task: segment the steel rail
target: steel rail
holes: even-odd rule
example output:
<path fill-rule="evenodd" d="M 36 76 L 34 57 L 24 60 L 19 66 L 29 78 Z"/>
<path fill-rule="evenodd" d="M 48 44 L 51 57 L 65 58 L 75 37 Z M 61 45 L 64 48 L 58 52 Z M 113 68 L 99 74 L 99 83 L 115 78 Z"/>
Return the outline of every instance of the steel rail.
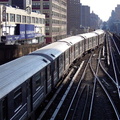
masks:
<path fill-rule="evenodd" d="M 120 68 L 118 67 L 115 55 L 113 56 L 115 61 L 116 67 L 117 70 L 120 75 Z"/>
<path fill-rule="evenodd" d="M 120 55 L 120 52 L 112 36 L 110 36 L 114 44 L 116 49 L 117 49 L 118 54 Z"/>
<path fill-rule="evenodd" d="M 105 69 L 102 64 L 100 60 L 100 66 L 105 73 L 112 81 L 116 86 L 117 84 L 115 81 Z"/>
<path fill-rule="evenodd" d="M 88 120 L 92 119 L 91 118 L 93 105 L 95 93 L 96 86 L 97 80 L 96 76 L 94 79 L 94 84 L 92 94 L 92 96 L 90 108 L 89 116 Z M 101 54 L 101 50 L 100 50 L 98 58 L 98 60 L 96 72 L 95 74 L 97 75 L 98 74 L 99 64 Z M 90 67 L 92 71 L 92 63 L 90 61 Z M 91 61 L 92 61 L 92 60 L 91 59 Z"/>
<path fill-rule="evenodd" d="M 53 114 L 51 118 L 50 119 L 50 120 L 54 120 L 58 113 L 65 99 L 68 94 L 68 93 L 70 90 L 74 81 L 78 75 L 78 74 L 80 71 L 84 63 L 84 61 L 83 61 L 80 66 L 73 78 L 71 82 L 63 96 L 61 100 L 56 108 L 56 109 Z"/>
<path fill-rule="evenodd" d="M 108 39 L 110 48 L 110 52 L 112 63 L 114 72 L 115 78 L 115 80 L 117 84 L 116 84 L 118 92 L 119 97 L 120 99 L 120 93 L 118 81 L 117 73 L 116 72 L 114 60 L 112 51 L 110 39 Z M 109 38 L 110 38 L 110 37 L 109 36 Z"/>
<path fill-rule="evenodd" d="M 72 105 L 76 95 L 80 86 L 82 81 L 85 76 L 86 71 L 89 63 L 92 56 L 93 55 L 91 55 L 88 61 L 83 73 L 81 78 L 79 82 L 74 95 L 72 99 L 66 114 L 64 120 L 66 120 Z"/>
<path fill-rule="evenodd" d="M 110 56 L 109 47 L 108 40 L 108 36 L 107 35 L 106 43 L 107 55 L 107 64 L 110 65 L 110 57 L 109 54 Z"/>
<path fill-rule="evenodd" d="M 86 87 L 88 88 L 87 93 L 87 94 L 84 107 L 82 116 L 81 120 L 84 120 L 84 117 L 87 106 L 89 96 L 90 90 L 90 86 Z"/>
<path fill-rule="evenodd" d="M 97 75 L 96 77 L 96 74 L 92 68 L 92 71 L 97 80 L 101 86 L 108 98 L 113 108 L 115 113 L 118 120 L 120 120 L 120 115 L 116 107 L 113 102 L 112 98 L 110 96 L 102 83 L 98 77 Z"/>
<path fill-rule="evenodd" d="M 86 87 L 86 84 L 81 91 L 81 92 L 78 99 L 76 104 L 75 107 L 74 112 L 72 116 L 72 119 L 70 120 L 73 120 L 77 109 L 77 107 L 79 103 L 79 101 Z"/>
<path fill-rule="evenodd" d="M 64 85 L 70 77 L 70 76 L 74 70 L 74 68 L 71 69 L 71 70 L 63 82 L 63 83 L 58 89 L 55 93 L 51 100 L 50 101 L 44 109 L 40 115 L 37 120 L 41 120 L 45 114 L 46 112 L 49 108 L 57 96 L 60 91 L 63 87 Z"/>

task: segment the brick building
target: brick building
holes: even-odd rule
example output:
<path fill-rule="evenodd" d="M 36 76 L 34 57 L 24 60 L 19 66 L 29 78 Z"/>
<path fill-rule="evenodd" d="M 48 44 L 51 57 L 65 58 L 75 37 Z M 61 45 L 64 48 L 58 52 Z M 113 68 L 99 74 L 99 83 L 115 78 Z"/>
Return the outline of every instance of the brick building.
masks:
<path fill-rule="evenodd" d="M 32 0 L 32 8 L 34 12 L 40 12 L 44 14 L 45 14 L 46 18 L 46 43 L 50 43 L 66 37 L 67 33 L 67 0 L 46 0 L 48 1 L 42 0 Z"/>
<path fill-rule="evenodd" d="M 67 0 L 67 34 L 70 35 L 68 34 L 73 34 L 73 33 L 77 34 L 79 29 L 80 29 L 80 20 L 81 16 L 80 18 L 81 13 L 80 8 L 81 7 L 80 0 Z"/>
<path fill-rule="evenodd" d="M 90 25 L 91 29 L 99 29 L 100 27 L 100 25 L 102 22 L 98 16 L 99 15 L 96 15 L 93 11 L 90 15 Z"/>
<path fill-rule="evenodd" d="M 88 6 L 82 6 L 81 11 L 81 18 L 82 16 L 81 21 L 81 25 L 85 27 L 90 27 L 90 7 Z"/>

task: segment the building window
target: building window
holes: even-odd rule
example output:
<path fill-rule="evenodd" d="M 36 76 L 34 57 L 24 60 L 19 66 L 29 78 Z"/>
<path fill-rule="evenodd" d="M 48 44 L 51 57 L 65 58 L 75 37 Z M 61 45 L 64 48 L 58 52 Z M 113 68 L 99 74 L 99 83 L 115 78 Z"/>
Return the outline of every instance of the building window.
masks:
<path fill-rule="evenodd" d="M 38 18 L 36 18 L 36 23 L 38 23 Z"/>
<path fill-rule="evenodd" d="M 40 10 L 40 2 L 33 2 L 32 5 L 33 8 L 39 8 Z"/>
<path fill-rule="evenodd" d="M 35 23 L 35 17 L 32 17 L 32 23 Z"/>
<path fill-rule="evenodd" d="M 50 20 L 48 19 L 46 19 L 46 25 L 49 25 L 50 24 Z"/>
<path fill-rule="evenodd" d="M 21 22 L 21 15 L 17 15 L 17 22 Z"/>
<path fill-rule="evenodd" d="M 48 35 L 50 34 L 50 28 L 48 27 L 47 26 L 45 31 L 47 36 Z"/>
<path fill-rule="evenodd" d="M 49 9 L 49 2 L 43 2 L 43 9 Z"/>
<path fill-rule="evenodd" d="M 22 16 L 22 22 L 25 23 L 26 23 L 26 16 Z"/>
<path fill-rule="evenodd" d="M 15 22 L 15 14 L 10 14 L 10 22 Z"/>
<path fill-rule="evenodd" d="M 6 21 L 9 21 L 9 14 L 7 12 L 6 17 Z"/>
<path fill-rule="evenodd" d="M 44 13 L 46 18 L 49 18 L 49 13 Z"/>
<path fill-rule="evenodd" d="M 29 16 L 27 16 L 27 23 L 31 23 L 31 17 Z"/>
<path fill-rule="evenodd" d="M 43 19 L 43 24 L 45 24 L 45 19 Z"/>
<path fill-rule="evenodd" d="M 39 23 L 42 24 L 42 18 L 39 18 Z"/>

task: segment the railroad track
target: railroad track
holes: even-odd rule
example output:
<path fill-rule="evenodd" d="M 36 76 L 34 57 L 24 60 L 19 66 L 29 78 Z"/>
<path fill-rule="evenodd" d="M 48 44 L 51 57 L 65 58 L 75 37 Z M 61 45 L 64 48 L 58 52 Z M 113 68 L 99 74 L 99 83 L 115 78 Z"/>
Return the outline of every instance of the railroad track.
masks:
<path fill-rule="evenodd" d="M 112 75 L 114 75 L 114 79 L 116 83 L 116 85 L 118 92 L 119 98 L 120 96 L 120 87 L 119 89 L 120 84 L 119 77 L 120 77 L 119 73 L 120 73 L 119 67 L 120 69 L 120 64 L 118 62 L 120 59 L 120 52 L 116 44 L 114 39 L 113 38 L 111 34 L 109 34 L 108 37 L 109 46 L 110 50 L 110 56 L 113 70 L 114 74 Z"/>
<path fill-rule="evenodd" d="M 95 77 L 95 83 L 98 82 L 101 87 L 106 95 L 108 99 L 111 104 L 116 116 L 116 119 L 119 120 L 120 119 L 120 115 L 117 108 L 114 103 L 114 102 L 108 92 L 104 86 L 104 85 L 101 81 L 101 80 L 98 76 L 98 71 L 100 63 L 100 54 L 102 53 L 99 53 L 98 63 L 96 71 L 96 73 L 92 67 L 92 66 L 90 63 L 91 69 Z M 95 85 L 93 95 L 95 95 L 95 91 L 96 83 Z M 92 105 L 94 104 L 91 104 L 91 108 L 90 112 L 92 111 Z M 89 119 L 90 120 L 91 118 L 91 114 L 90 114 Z M 94 100 L 94 96 L 92 97 L 93 99 L 91 100 Z M 93 103 L 93 102 L 92 101 L 92 103 Z"/>
<path fill-rule="evenodd" d="M 48 120 L 46 119 L 55 120 L 90 120 L 107 119 L 107 120 L 111 119 L 115 119 L 115 120 L 120 118 L 119 114 L 120 112 L 118 109 L 120 108 L 120 104 L 116 107 L 117 102 L 113 103 L 119 99 L 119 98 L 115 97 L 117 96 L 116 92 L 114 95 L 108 95 L 110 94 L 114 91 L 116 91 L 116 84 L 117 84 L 112 77 L 107 71 L 104 67 L 103 62 L 105 61 L 101 61 L 101 52 L 98 51 L 100 50 L 95 50 L 98 52 L 92 53 L 88 60 L 84 60 L 79 66 L 75 65 L 75 68 L 78 68 L 77 72 L 75 72 L 76 74 L 71 79 L 71 74 L 74 70 L 73 68 L 71 71 L 66 78 L 66 81 L 70 80 L 67 85 L 64 81 L 62 85 L 59 89 L 58 89 L 55 95 L 48 105 L 41 114 L 38 119 L 39 120 Z M 111 79 L 110 83 L 105 79 Z M 104 74 L 104 77 L 101 77 L 101 74 Z M 100 111 L 97 111 L 99 107 Z M 61 94 L 60 90 L 61 91 L 63 92 Z M 99 75 L 100 73 L 100 77 L 98 77 Z M 104 106 L 103 108 L 103 104 L 104 102 Z"/>

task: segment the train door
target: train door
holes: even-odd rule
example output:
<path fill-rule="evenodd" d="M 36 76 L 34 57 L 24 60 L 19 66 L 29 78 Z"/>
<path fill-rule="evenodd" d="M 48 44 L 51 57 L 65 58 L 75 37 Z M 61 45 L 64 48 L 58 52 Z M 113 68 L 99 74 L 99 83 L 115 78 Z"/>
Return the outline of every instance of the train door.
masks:
<path fill-rule="evenodd" d="M 98 45 L 100 45 L 100 35 L 98 35 Z"/>
<path fill-rule="evenodd" d="M 47 74 L 46 70 L 48 69 L 44 68 L 41 70 L 41 82 L 43 83 L 44 89 L 44 93 L 46 96 L 48 92 L 47 87 Z"/>
<path fill-rule="evenodd" d="M 81 53 L 85 52 L 85 43 L 84 45 L 85 38 L 81 43 Z"/>
<path fill-rule="evenodd" d="M 69 49 L 66 51 L 65 52 L 65 69 L 66 71 L 68 67 L 70 62 L 69 55 L 70 52 Z"/>
<path fill-rule="evenodd" d="M 45 85 L 44 89 L 46 96 L 48 92 L 47 83 L 47 67 L 43 70 L 45 71 L 44 76 L 45 80 L 44 87 Z"/>
<path fill-rule="evenodd" d="M 95 37 L 92 37 L 90 43 L 91 41 L 90 45 L 90 49 L 94 47 L 93 44 L 93 43 L 95 39 Z M 96 42 L 96 41 L 95 40 L 95 42 Z"/>
<path fill-rule="evenodd" d="M 59 72 L 58 70 L 59 76 L 59 80 L 61 78 L 64 72 L 64 54 L 62 54 L 63 55 L 60 55 L 58 60 L 58 64 Z"/>
<path fill-rule="evenodd" d="M 84 39 L 84 53 L 87 49 L 86 48 L 87 44 L 86 46 L 87 42 L 87 39 Z"/>
<path fill-rule="evenodd" d="M 75 55 L 76 53 L 75 48 L 75 44 L 74 47 L 74 58 L 75 60 Z"/>
<path fill-rule="evenodd" d="M 80 56 L 80 41 L 78 44 L 78 51 L 79 49 L 78 53 Z"/>
<path fill-rule="evenodd" d="M 27 89 L 27 105 L 28 117 L 29 117 L 33 109 L 32 106 L 32 79 L 31 78 L 27 80 L 26 84 L 27 86 L 26 85 Z"/>
<path fill-rule="evenodd" d="M 70 61 L 71 63 L 74 59 L 74 45 L 72 45 L 71 49 L 70 47 L 71 51 L 71 56 Z"/>
<path fill-rule="evenodd" d="M 70 64 L 72 61 L 72 53 L 73 55 L 72 51 L 72 47 L 70 47 Z"/>
<path fill-rule="evenodd" d="M 80 50 L 80 54 L 79 52 L 80 56 L 82 52 L 82 40 L 79 44 Z"/>
<path fill-rule="evenodd" d="M 0 101 L 0 120 L 8 120 L 8 109 L 7 102 L 7 98 L 6 97 L 4 98 Z"/>
<path fill-rule="evenodd" d="M 97 45 L 98 47 L 98 36 L 96 36 L 97 42 L 96 46 Z"/>
<path fill-rule="evenodd" d="M 47 81 L 46 85 L 47 89 L 46 87 L 47 91 L 48 94 L 51 90 L 52 86 L 53 83 L 52 80 L 51 71 L 52 73 L 51 65 L 48 65 L 46 69 Z"/>
<path fill-rule="evenodd" d="M 79 43 L 76 43 L 75 46 L 75 58 L 77 58 L 79 54 Z"/>
<path fill-rule="evenodd" d="M 97 44 L 97 40 L 96 37 L 93 37 L 94 44 L 94 48 Z"/>
<path fill-rule="evenodd" d="M 87 50 L 89 50 L 89 42 L 90 38 L 88 38 L 87 41 Z"/>
<path fill-rule="evenodd" d="M 57 84 L 58 80 L 58 66 L 57 68 L 58 64 L 58 60 L 56 59 L 54 62 L 54 77 L 53 75 L 54 79 L 54 86 Z"/>

